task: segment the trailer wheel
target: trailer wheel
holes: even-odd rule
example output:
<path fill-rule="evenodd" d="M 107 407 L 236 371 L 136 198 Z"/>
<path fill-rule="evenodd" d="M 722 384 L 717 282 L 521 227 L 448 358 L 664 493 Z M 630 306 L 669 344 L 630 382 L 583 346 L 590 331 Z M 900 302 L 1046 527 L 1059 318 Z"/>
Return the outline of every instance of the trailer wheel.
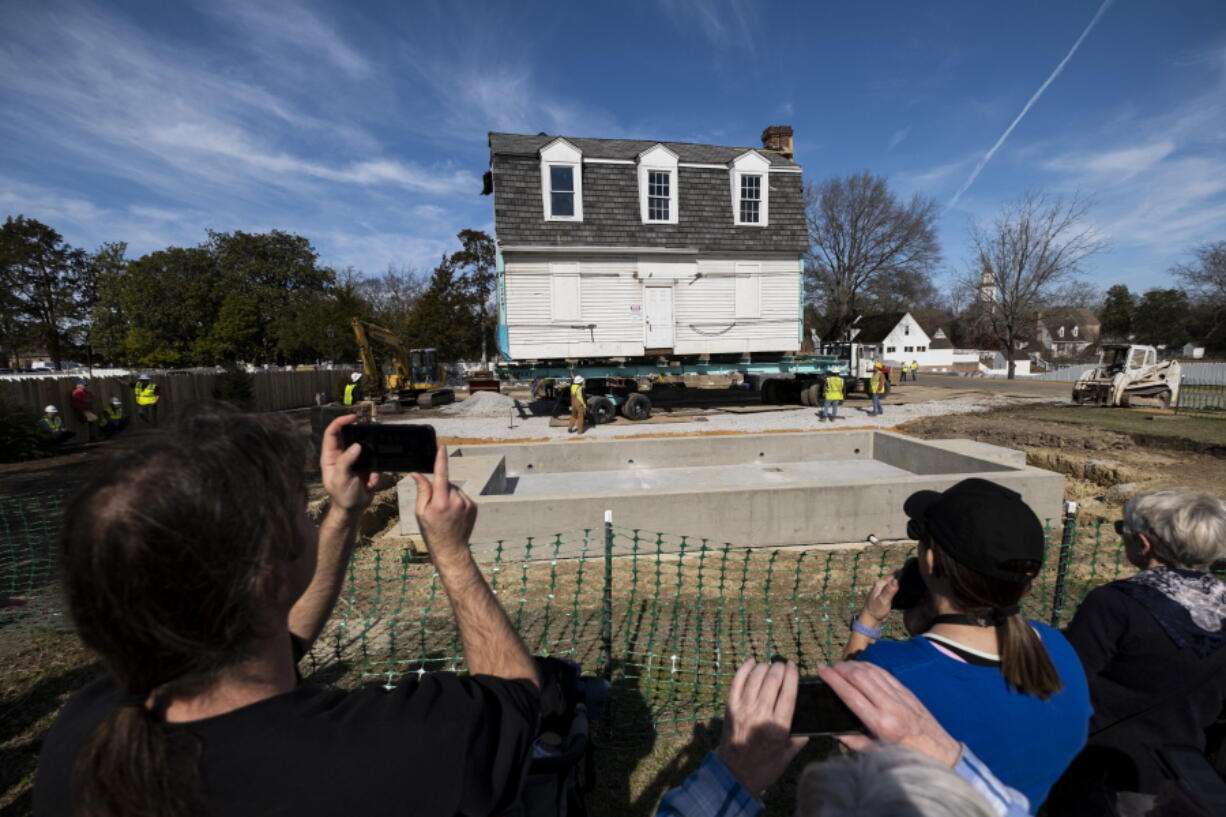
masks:
<path fill-rule="evenodd" d="M 800 403 L 805 406 L 813 406 L 812 397 L 812 391 L 811 387 L 802 387 L 800 393 Z"/>
<path fill-rule="evenodd" d="M 594 425 L 602 424 L 610 422 L 615 419 L 616 413 L 616 408 L 612 401 L 600 395 L 589 398 L 588 405 L 588 414 Z"/>
<path fill-rule="evenodd" d="M 644 395 L 637 393 L 633 393 L 628 395 L 622 407 L 622 414 L 628 419 L 636 422 L 645 420 L 649 418 L 651 414 L 651 404 L 649 399 Z"/>
<path fill-rule="evenodd" d="M 816 383 L 806 388 L 804 393 L 808 398 L 808 405 L 817 407 L 822 405 L 821 394 L 822 384 Z"/>
<path fill-rule="evenodd" d="M 763 382 L 761 388 L 761 396 L 763 404 L 780 404 L 778 396 L 779 386 L 779 380 L 771 378 Z"/>

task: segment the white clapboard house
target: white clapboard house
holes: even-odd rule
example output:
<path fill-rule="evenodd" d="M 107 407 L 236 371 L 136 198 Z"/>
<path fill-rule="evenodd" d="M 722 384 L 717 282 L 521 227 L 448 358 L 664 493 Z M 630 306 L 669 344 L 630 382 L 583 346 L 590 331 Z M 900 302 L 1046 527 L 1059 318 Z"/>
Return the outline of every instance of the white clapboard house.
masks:
<path fill-rule="evenodd" d="M 856 343 L 878 345 L 885 360 L 897 364 L 916 362 L 927 371 L 948 371 L 954 363 L 954 350 L 942 328 L 936 328 L 931 337 L 909 312 L 894 312 L 862 317 L 852 328 L 857 331 L 855 339 Z"/>
<path fill-rule="evenodd" d="M 802 256 L 807 247 L 801 169 L 791 158 L 791 128 L 774 126 L 763 132 L 763 149 L 667 142 L 490 133 L 490 169 L 485 178 L 485 192 L 493 194 L 499 257 L 499 349 L 505 359 L 544 360 L 796 352 L 802 341 Z"/>

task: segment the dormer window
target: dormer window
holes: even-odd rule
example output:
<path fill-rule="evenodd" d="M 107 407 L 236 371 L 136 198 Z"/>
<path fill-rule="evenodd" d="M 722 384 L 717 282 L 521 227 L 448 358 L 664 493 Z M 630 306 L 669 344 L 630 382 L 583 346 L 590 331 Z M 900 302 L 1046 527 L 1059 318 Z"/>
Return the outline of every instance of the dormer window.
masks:
<path fill-rule="evenodd" d="M 1060 326 L 1057 332 L 1057 336 L 1062 339 L 1065 335 L 1065 331 L 1063 326 Z"/>
<path fill-rule="evenodd" d="M 1079 335 L 1079 326 L 1074 325 L 1071 330 L 1072 337 L 1077 338 Z"/>
<path fill-rule="evenodd" d="M 640 199 L 641 220 L 646 223 L 678 224 L 677 155 L 663 145 L 658 144 L 638 155 L 638 176 Z"/>
<path fill-rule="evenodd" d="M 548 221 L 583 221 L 582 173 L 582 151 L 564 139 L 558 139 L 541 149 L 541 175 L 544 219 Z"/>
<path fill-rule="evenodd" d="M 744 152 L 731 163 L 731 174 L 732 210 L 735 225 L 758 226 L 767 226 L 769 205 L 769 179 L 768 174 L 770 162 L 754 150 Z"/>

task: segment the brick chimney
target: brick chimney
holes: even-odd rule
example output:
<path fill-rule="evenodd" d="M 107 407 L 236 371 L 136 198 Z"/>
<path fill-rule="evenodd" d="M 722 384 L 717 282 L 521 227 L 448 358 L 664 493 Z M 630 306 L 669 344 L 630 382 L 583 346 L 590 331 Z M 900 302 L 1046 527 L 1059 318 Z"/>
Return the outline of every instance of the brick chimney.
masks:
<path fill-rule="evenodd" d="M 793 130 L 790 125 L 768 126 L 761 134 L 763 149 L 781 154 L 784 158 L 793 159 Z"/>

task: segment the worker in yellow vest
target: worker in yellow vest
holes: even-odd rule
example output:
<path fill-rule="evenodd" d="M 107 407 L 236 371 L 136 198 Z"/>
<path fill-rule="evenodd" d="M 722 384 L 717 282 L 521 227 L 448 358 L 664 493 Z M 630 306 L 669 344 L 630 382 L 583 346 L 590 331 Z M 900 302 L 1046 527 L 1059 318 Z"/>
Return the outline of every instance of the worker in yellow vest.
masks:
<path fill-rule="evenodd" d="M 839 405 L 844 399 L 844 379 L 837 374 L 830 374 L 825 380 L 823 387 L 823 396 L 824 402 L 823 407 L 819 414 L 819 419 L 823 421 L 827 420 L 834 421 L 837 417 L 837 412 Z"/>
<path fill-rule="evenodd" d="M 364 399 L 363 392 L 360 386 L 360 382 L 363 376 L 361 372 L 353 372 L 350 377 L 351 382 L 344 387 L 343 400 L 343 405 L 350 406 Z"/>
<path fill-rule="evenodd" d="M 919 365 L 917 361 L 913 360 L 910 364 L 911 380 L 913 382 L 917 381 L 917 376 Z"/>
<path fill-rule="evenodd" d="M 568 433 L 584 433 L 587 405 L 583 390 L 584 378 L 580 376 L 575 376 L 570 387 L 570 398 L 571 412 Z"/>
<path fill-rule="evenodd" d="M 146 425 L 156 426 L 160 393 L 157 384 L 153 383 L 148 374 L 141 374 L 133 385 L 133 391 L 138 415 Z"/>
<path fill-rule="evenodd" d="M 869 392 L 872 403 L 872 408 L 869 415 L 879 415 L 883 413 L 880 400 L 882 395 L 886 392 L 887 384 L 883 365 L 879 362 L 873 363 L 873 372 L 870 378 L 869 387 Z"/>
<path fill-rule="evenodd" d="M 108 404 L 104 408 L 98 419 L 99 426 L 104 439 L 108 439 L 125 430 L 129 422 L 129 418 L 125 415 L 121 398 L 117 397 L 112 397 Z"/>
<path fill-rule="evenodd" d="M 56 446 L 60 446 L 76 434 L 64 428 L 63 421 L 59 414 L 58 408 L 54 405 L 47 405 L 44 410 L 44 415 L 38 422 L 38 430 L 41 437 Z"/>

